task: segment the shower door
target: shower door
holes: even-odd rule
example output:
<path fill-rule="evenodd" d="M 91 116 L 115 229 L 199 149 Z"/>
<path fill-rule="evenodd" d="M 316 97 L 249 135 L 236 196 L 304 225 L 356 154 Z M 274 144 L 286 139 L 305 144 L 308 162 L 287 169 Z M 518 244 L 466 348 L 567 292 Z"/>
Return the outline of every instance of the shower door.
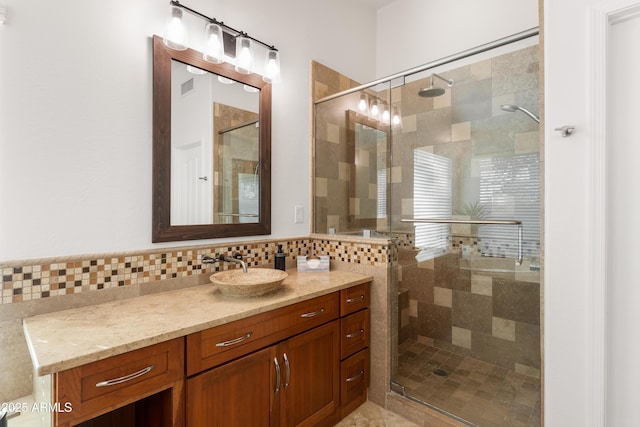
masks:
<path fill-rule="evenodd" d="M 407 77 L 404 85 L 391 89 L 390 104 L 400 112 L 401 122 L 391 128 L 389 197 L 390 231 L 398 250 L 392 264 L 392 295 L 397 296 L 397 307 L 392 314 L 392 390 L 473 425 L 488 426 L 540 426 L 540 380 L 541 374 L 540 329 L 540 153 L 538 112 L 538 48 L 534 45 L 462 65 L 453 64 Z"/>

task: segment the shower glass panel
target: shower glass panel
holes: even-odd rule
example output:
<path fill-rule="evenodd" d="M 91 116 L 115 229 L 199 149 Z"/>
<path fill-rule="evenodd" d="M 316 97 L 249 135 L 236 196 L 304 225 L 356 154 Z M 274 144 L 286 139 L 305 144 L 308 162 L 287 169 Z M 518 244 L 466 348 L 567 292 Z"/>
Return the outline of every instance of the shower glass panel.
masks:
<path fill-rule="evenodd" d="M 320 233 L 374 237 L 386 237 L 389 231 L 388 208 L 388 168 L 393 114 L 389 99 L 389 83 L 341 97 L 316 105 L 316 122 L 314 180 L 314 232 Z"/>
<path fill-rule="evenodd" d="M 539 124 L 531 116 L 518 109 L 501 108 L 502 105 L 519 106 L 535 114 L 538 110 L 538 46 L 532 46 L 459 65 L 452 63 L 436 72 L 455 83 L 450 87 L 436 78 L 433 83 L 444 90 L 424 92 L 431 84 L 431 71 L 408 77 L 405 85 L 392 90 L 391 99 L 402 112 L 402 126 L 392 133 L 392 169 L 402 169 L 390 186 L 392 219 L 390 229 L 397 236 L 403 236 L 397 244 L 397 262 L 392 265 L 392 286 L 398 300 L 392 351 L 392 389 L 474 425 L 487 426 L 540 426 L 540 166 Z"/>
<path fill-rule="evenodd" d="M 391 390 L 472 426 L 540 426 L 541 420 L 540 271 L 541 166 L 538 103 L 539 53 L 535 38 L 403 76 L 369 88 L 320 101 L 315 105 L 314 198 L 314 232 L 389 239 L 392 252 L 389 261 L 391 345 Z"/>
<path fill-rule="evenodd" d="M 259 218 L 259 152 L 258 148 L 259 132 L 258 123 L 256 119 L 230 128 L 219 131 L 217 161 L 218 172 L 215 189 L 217 206 L 215 211 L 218 218 L 217 223 L 250 223 L 257 222 Z"/>

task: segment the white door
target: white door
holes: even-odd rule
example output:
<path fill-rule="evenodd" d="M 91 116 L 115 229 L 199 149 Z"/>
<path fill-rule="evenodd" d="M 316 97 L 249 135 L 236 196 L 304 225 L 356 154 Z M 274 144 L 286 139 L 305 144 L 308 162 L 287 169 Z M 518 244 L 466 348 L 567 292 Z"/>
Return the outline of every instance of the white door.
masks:
<path fill-rule="evenodd" d="M 636 128 L 640 113 L 640 88 L 636 80 L 640 73 L 638 19 L 631 14 L 618 22 L 612 18 L 626 10 L 630 12 L 638 0 L 544 0 L 545 90 L 545 259 L 544 266 L 545 426 L 598 426 L 621 427 L 637 425 L 638 416 L 632 411 L 640 400 L 638 368 L 640 331 L 639 275 L 632 271 L 640 258 L 637 242 L 640 238 L 637 220 L 640 216 L 640 176 L 637 167 L 639 134 Z M 565 139 L 553 129 L 564 125 L 575 125 L 575 132 Z"/>
<path fill-rule="evenodd" d="M 181 146 L 173 149 L 172 161 L 171 206 L 171 225 L 204 224 L 211 224 L 212 218 L 212 178 L 206 167 L 205 154 L 201 141 Z"/>

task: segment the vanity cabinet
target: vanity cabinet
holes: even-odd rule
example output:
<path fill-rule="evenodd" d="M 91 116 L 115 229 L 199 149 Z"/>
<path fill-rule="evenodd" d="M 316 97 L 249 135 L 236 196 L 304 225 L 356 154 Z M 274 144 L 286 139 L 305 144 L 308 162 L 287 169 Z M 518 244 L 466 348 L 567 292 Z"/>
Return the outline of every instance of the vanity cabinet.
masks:
<path fill-rule="evenodd" d="M 188 427 L 213 426 L 331 426 L 366 400 L 366 393 L 369 382 L 369 284 L 364 284 L 191 335 L 187 337 L 187 363 L 186 422 Z"/>
<path fill-rule="evenodd" d="M 207 426 L 241 427 L 252 426 L 332 426 L 366 400 L 367 388 L 369 384 L 369 287 L 367 283 L 295 303 L 137 350 L 100 360 L 53 374 L 53 402 L 68 402 L 73 409 L 68 412 L 56 412 L 53 416 L 54 425 L 63 427 L 132 426 L 190 427 Z"/>
<path fill-rule="evenodd" d="M 343 418 L 366 401 L 370 375 L 369 355 L 370 325 L 370 314 L 369 310 L 370 298 L 369 284 L 364 284 L 340 291 L 341 323 L 340 381 L 340 410 L 339 419 Z"/>
<path fill-rule="evenodd" d="M 191 427 L 202 426 L 238 427 L 255 426 L 310 426 L 335 424 L 339 400 L 339 322 L 336 320 L 296 336 L 279 344 L 256 352 L 229 363 L 187 379 L 187 425 Z"/>
<path fill-rule="evenodd" d="M 63 411 L 54 413 L 54 425 L 63 427 L 79 425 L 84 427 L 103 426 L 182 426 L 183 414 L 184 338 L 172 340 L 77 367 L 54 374 L 54 402 L 64 402 L 70 404 L 68 412 Z"/>
<path fill-rule="evenodd" d="M 188 427 L 205 426 L 301 426 L 332 425 L 337 421 L 340 401 L 339 375 L 340 349 L 339 292 L 330 294 L 187 336 L 187 374 L 195 373 L 200 369 L 219 365 L 187 379 L 187 397 L 186 418 Z M 266 344 L 270 347 L 251 353 L 251 351 Z M 247 354 L 239 359 L 226 363 L 235 356 Z"/>

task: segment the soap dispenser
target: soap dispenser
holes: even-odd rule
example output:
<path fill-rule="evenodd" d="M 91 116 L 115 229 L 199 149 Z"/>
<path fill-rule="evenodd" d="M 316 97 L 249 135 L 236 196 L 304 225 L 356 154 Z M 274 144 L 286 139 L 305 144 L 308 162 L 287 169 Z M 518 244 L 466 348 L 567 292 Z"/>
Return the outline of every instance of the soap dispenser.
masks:
<path fill-rule="evenodd" d="M 278 269 L 284 271 L 286 270 L 286 256 L 282 251 L 282 245 L 278 244 L 278 250 L 275 254 L 275 269 Z"/>

